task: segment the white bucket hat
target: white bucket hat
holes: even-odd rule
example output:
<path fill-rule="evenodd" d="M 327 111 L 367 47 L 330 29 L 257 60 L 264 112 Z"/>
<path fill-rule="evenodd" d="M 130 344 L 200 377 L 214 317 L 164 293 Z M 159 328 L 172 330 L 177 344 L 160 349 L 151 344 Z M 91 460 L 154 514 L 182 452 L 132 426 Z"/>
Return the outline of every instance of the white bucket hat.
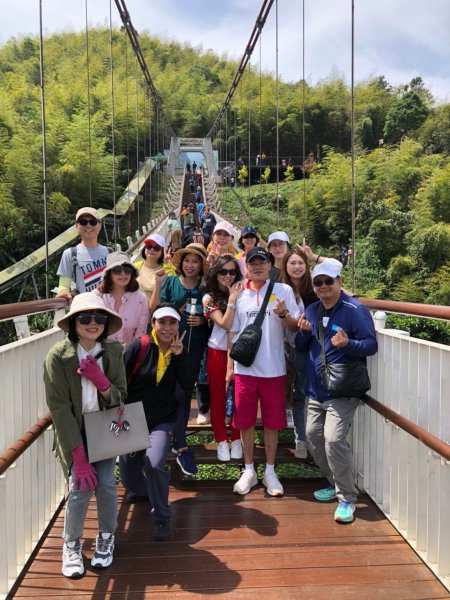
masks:
<path fill-rule="evenodd" d="M 126 253 L 122 252 L 113 252 L 107 255 L 107 263 L 102 275 L 104 279 L 106 273 L 110 270 L 117 266 L 127 265 L 131 267 L 135 270 L 136 277 L 138 273 L 132 262 L 130 258 Z"/>
<path fill-rule="evenodd" d="M 106 332 L 108 336 L 113 334 L 120 330 L 122 326 L 122 319 L 117 313 L 106 307 L 101 297 L 94 292 L 87 292 L 76 295 L 73 299 L 69 312 L 61 319 L 56 323 L 63 331 L 67 332 L 69 329 L 69 321 L 73 316 L 82 312 L 87 312 L 97 310 L 101 311 L 107 314 L 109 316 L 106 327 Z"/>

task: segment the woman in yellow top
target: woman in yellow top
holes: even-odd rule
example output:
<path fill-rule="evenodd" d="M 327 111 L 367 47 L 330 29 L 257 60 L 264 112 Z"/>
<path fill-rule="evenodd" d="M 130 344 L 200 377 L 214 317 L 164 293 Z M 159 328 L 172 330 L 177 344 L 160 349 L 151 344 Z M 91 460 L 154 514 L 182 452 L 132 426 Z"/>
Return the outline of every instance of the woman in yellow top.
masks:
<path fill-rule="evenodd" d="M 234 232 L 232 227 L 229 223 L 222 221 L 217 223 L 214 229 L 211 241 L 207 248 L 208 255 L 207 262 L 209 266 L 213 265 L 218 257 L 226 254 L 228 255 L 235 256 L 236 252 L 235 246 L 233 242 L 234 236 Z"/>
<path fill-rule="evenodd" d="M 137 279 L 140 288 L 146 295 L 149 300 L 150 300 L 155 284 L 156 273 L 163 268 L 165 243 L 164 237 L 156 233 L 152 233 L 144 241 L 144 245 L 142 249 L 141 256 L 143 260 L 142 264 L 139 269 L 139 275 Z"/>

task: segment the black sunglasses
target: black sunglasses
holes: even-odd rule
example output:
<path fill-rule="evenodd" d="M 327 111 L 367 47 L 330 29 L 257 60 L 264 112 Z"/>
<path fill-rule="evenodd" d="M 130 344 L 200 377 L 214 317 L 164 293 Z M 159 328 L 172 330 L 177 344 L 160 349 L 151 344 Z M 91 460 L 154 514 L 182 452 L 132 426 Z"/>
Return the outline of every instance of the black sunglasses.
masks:
<path fill-rule="evenodd" d="M 88 325 L 93 321 L 98 325 L 103 325 L 107 322 L 108 316 L 104 314 L 98 313 L 80 313 L 75 317 L 79 323 L 83 325 Z"/>
<path fill-rule="evenodd" d="M 313 280 L 313 283 L 314 287 L 321 287 L 325 285 L 330 286 L 334 284 L 335 283 L 335 279 L 331 277 L 324 277 L 322 278 L 318 277 Z"/>
<path fill-rule="evenodd" d="M 86 226 L 89 225 L 93 227 L 97 225 L 99 221 L 98 220 L 94 218 L 88 219 L 84 218 L 81 218 L 76 222 L 82 226 Z"/>
<path fill-rule="evenodd" d="M 236 276 L 237 273 L 236 269 L 227 269 L 223 268 L 223 269 L 218 270 L 217 274 L 221 276 L 232 275 L 232 276 Z"/>
<path fill-rule="evenodd" d="M 134 271 L 134 267 L 133 267 L 129 265 L 118 265 L 111 268 L 111 272 L 114 274 L 118 275 L 122 273 L 123 272 L 126 274 L 132 274 Z"/>

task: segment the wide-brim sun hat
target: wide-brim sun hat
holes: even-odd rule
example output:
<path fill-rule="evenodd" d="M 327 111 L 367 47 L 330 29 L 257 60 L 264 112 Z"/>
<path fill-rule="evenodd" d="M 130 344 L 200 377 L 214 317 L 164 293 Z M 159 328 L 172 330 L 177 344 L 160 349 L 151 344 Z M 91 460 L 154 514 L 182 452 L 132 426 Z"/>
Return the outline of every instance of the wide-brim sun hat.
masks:
<path fill-rule="evenodd" d="M 61 328 L 63 331 L 68 332 L 70 319 L 74 316 L 82 312 L 97 311 L 102 311 L 108 315 L 106 330 L 107 335 L 109 336 L 119 331 L 122 327 L 122 319 L 116 312 L 106 307 L 101 297 L 94 292 L 87 292 L 76 295 L 73 299 L 69 312 L 57 322 L 57 326 Z"/>
<path fill-rule="evenodd" d="M 207 252 L 203 245 L 199 243 L 194 242 L 185 247 L 180 249 L 175 252 L 172 258 L 172 263 L 179 272 L 180 266 L 182 261 L 185 256 L 189 254 L 193 254 L 198 256 L 202 259 L 203 271 L 205 273 L 207 269 L 207 264 L 206 260 L 207 256 Z"/>
<path fill-rule="evenodd" d="M 131 261 L 130 257 L 124 252 L 113 252 L 107 255 L 107 263 L 105 268 L 102 274 L 103 278 L 105 277 L 106 273 L 114 268 L 114 267 L 127 265 L 133 268 L 136 276 L 138 275 L 138 272 Z"/>

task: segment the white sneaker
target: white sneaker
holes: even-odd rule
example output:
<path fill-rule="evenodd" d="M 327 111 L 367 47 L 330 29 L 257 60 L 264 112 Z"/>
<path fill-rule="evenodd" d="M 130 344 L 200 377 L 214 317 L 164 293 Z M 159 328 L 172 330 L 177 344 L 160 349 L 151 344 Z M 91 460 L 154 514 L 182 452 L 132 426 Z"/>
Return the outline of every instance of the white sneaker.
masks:
<path fill-rule="evenodd" d="M 300 441 L 296 442 L 296 448 L 295 446 L 294 456 L 297 458 L 302 459 L 306 459 L 307 457 L 307 449 L 306 442 L 300 440 Z"/>
<path fill-rule="evenodd" d="M 243 456 L 243 450 L 241 440 L 238 439 L 231 442 L 231 451 L 230 453 L 231 459 L 241 459 Z"/>
<path fill-rule="evenodd" d="M 82 552 L 82 545 L 79 540 L 75 540 L 75 541 L 64 543 L 63 547 L 62 574 L 66 577 L 75 579 L 83 576 L 85 572 L 84 563 Z"/>
<path fill-rule="evenodd" d="M 197 425 L 205 425 L 210 423 L 209 413 L 200 413 L 199 411 L 196 421 Z"/>
<path fill-rule="evenodd" d="M 113 559 L 114 543 L 114 535 L 111 533 L 102 533 L 102 532 L 97 535 L 96 540 L 96 545 L 95 552 L 91 560 L 91 566 L 95 568 L 105 568 L 109 567 L 112 563 Z"/>
<path fill-rule="evenodd" d="M 233 488 L 233 492 L 242 495 L 244 495 L 250 492 L 251 488 L 255 486 L 258 482 L 257 478 L 256 471 L 244 470 L 239 480 L 234 484 Z"/>
<path fill-rule="evenodd" d="M 225 462 L 230 461 L 230 451 L 229 446 L 227 441 L 222 441 L 218 443 L 217 450 L 217 457 L 219 461 Z"/>
<path fill-rule="evenodd" d="M 266 487 L 267 493 L 271 496 L 282 496 L 284 493 L 284 489 L 277 476 L 275 473 L 269 473 L 265 472 L 262 483 Z"/>

